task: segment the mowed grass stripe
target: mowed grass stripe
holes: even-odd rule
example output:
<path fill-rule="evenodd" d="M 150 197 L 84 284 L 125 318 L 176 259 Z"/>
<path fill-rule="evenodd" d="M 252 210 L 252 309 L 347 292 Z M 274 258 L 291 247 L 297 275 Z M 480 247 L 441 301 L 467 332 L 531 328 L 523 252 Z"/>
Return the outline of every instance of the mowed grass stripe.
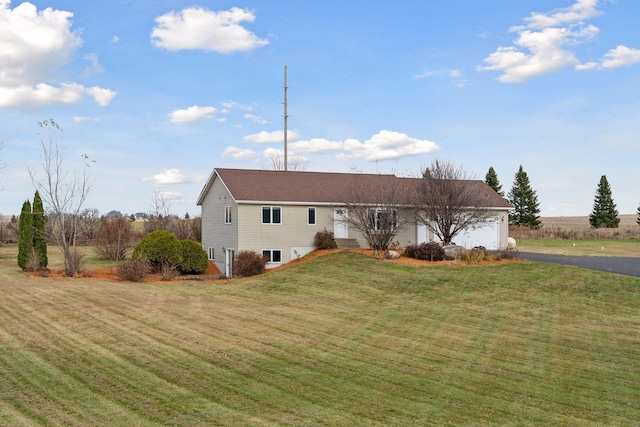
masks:
<path fill-rule="evenodd" d="M 631 425 L 638 417 L 640 374 L 637 369 L 639 280 L 526 263 L 486 267 L 440 267 L 418 268 L 392 265 L 345 252 L 252 279 L 202 285 L 126 284 L 94 281 L 35 279 L 26 284 L 0 285 L 0 330 L 11 331 L 15 344 L 0 347 L 18 369 L 8 371 L 12 381 L 1 390 L 14 401 L 10 408 L 25 406 L 25 394 L 51 396 L 52 382 L 41 385 L 20 382 L 19 372 L 33 353 L 61 373 L 68 386 L 52 413 L 74 425 L 91 425 L 91 420 L 106 420 L 108 413 L 122 407 L 118 419 L 130 419 L 129 425 L 470 425 Z M 52 338 L 50 347 L 26 345 Z M 87 389 L 96 396 L 83 403 L 83 392 Z M 29 419 L 46 419 L 47 405 L 38 416 Z M 82 419 L 82 405 L 93 408 Z M 0 408 L 0 420 L 12 412 Z M 28 324 L 29 317 L 35 318 L 31 332 Z M 15 300 L 6 302 L 5 292 Z"/>

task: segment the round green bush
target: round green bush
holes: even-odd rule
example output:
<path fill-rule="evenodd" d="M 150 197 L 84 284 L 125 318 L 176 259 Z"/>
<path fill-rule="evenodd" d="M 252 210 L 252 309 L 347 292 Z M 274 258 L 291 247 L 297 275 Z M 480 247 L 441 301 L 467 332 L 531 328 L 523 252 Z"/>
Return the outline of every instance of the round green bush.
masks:
<path fill-rule="evenodd" d="M 150 233 L 144 237 L 134 249 L 132 256 L 133 259 L 146 259 L 152 266 L 157 271 L 163 264 L 178 265 L 182 262 L 182 252 L 180 242 L 175 235 L 166 230 L 159 230 Z"/>
<path fill-rule="evenodd" d="M 202 248 L 201 244 L 193 240 L 184 240 L 180 241 L 182 257 L 182 262 L 178 264 L 178 268 L 182 274 L 199 274 L 205 271 L 208 266 L 208 257 L 206 251 Z"/>

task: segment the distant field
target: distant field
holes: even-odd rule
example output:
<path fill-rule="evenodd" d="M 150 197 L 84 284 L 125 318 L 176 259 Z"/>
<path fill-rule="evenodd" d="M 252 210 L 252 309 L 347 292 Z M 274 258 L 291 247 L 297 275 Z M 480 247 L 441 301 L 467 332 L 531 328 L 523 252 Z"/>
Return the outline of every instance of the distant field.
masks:
<path fill-rule="evenodd" d="M 540 217 L 543 223 L 543 227 L 553 227 L 576 228 L 590 228 L 589 220 L 589 216 L 566 216 L 564 217 Z M 638 227 L 636 221 L 639 215 L 633 214 L 627 214 L 623 215 L 619 215 L 620 221 L 619 227 Z"/>
<path fill-rule="evenodd" d="M 474 425 L 571 426 L 636 425 L 640 415 L 640 279 L 553 265 L 517 262 L 485 266 L 408 266 L 379 261 L 360 254 L 344 252 L 323 256 L 287 269 L 247 279 L 201 284 L 138 284 L 82 279 L 27 278 L 15 267 L 15 248 L 1 247 L 0 256 L 0 425 L 14 426 L 59 425 L 195 426 L 199 425 L 256 426 L 296 425 L 387 426 L 443 426 Z"/>

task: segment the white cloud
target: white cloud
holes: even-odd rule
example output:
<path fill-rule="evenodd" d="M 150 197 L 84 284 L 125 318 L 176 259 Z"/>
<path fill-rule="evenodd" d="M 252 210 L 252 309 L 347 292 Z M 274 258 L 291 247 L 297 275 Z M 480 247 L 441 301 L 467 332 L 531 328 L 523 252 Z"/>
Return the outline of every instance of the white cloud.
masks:
<path fill-rule="evenodd" d="M 524 28 L 537 29 L 541 29 L 551 27 L 555 27 L 587 20 L 601 14 L 596 8 L 598 0 L 578 0 L 575 4 L 567 8 L 560 9 L 552 13 L 532 13 L 530 17 L 524 19 L 527 24 Z M 524 27 L 513 27 L 511 31 L 519 31 Z"/>
<path fill-rule="evenodd" d="M 283 143 L 284 139 L 284 131 L 273 131 L 271 132 L 263 131 L 256 134 L 249 135 L 243 138 L 245 139 L 243 140 L 256 144 Z M 288 130 L 287 134 L 288 138 L 288 142 L 297 140 L 299 138 L 299 134 L 294 131 Z"/>
<path fill-rule="evenodd" d="M 96 88 L 87 89 L 78 83 L 64 82 L 57 88 L 46 82 L 57 79 L 60 70 L 69 60 L 73 52 L 81 45 L 82 41 L 76 33 L 71 31 L 72 12 L 56 10 L 49 8 L 39 11 L 33 4 L 25 2 L 10 10 L 11 1 L 3 0 L 0 4 L 0 71 L 0 108 L 36 108 L 52 104 L 67 104 L 79 102 L 85 93 L 93 96 L 100 105 L 106 105 L 115 95 L 114 91 L 108 96 L 103 92 L 101 96 L 96 96 Z"/>
<path fill-rule="evenodd" d="M 267 124 L 268 122 L 267 120 L 261 117 L 257 116 L 253 114 L 246 114 L 245 113 L 244 118 L 250 120 L 255 123 L 260 124 Z"/>
<path fill-rule="evenodd" d="M 255 16 L 251 11 L 234 7 L 226 11 L 216 12 L 197 7 L 183 9 L 179 12 L 171 12 L 156 18 L 156 24 L 151 33 L 152 41 L 155 46 L 169 50 L 201 49 L 223 53 L 229 53 L 239 51 L 248 51 L 269 44 L 267 40 L 261 39 L 240 25 L 243 22 L 251 22 L 255 21 Z"/>
<path fill-rule="evenodd" d="M 572 65 L 576 65 L 580 62 L 571 51 L 563 49 L 564 45 L 585 41 L 596 35 L 599 30 L 595 27 L 591 25 L 574 30 L 567 28 L 546 28 L 540 31 L 521 31 L 515 44 L 530 53 L 525 53 L 514 47 L 501 47 L 484 61 L 489 64 L 479 70 L 496 70 L 504 72 L 498 79 L 505 83 L 519 82 Z"/>
<path fill-rule="evenodd" d="M 254 158 L 258 155 L 255 151 L 248 149 L 243 149 L 233 146 L 227 148 L 222 152 L 222 157 L 230 157 L 234 159 L 245 159 Z"/>
<path fill-rule="evenodd" d="M 592 39 L 599 33 L 599 29 L 592 25 L 587 25 L 583 22 L 602 13 L 596 9 L 598 0 L 578 0 L 572 6 L 549 13 L 532 13 L 530 17 L 525 18 L 526 25 L 513 27 L 510 30 L 518 33 L 518 38 L 514 41 L 515 46 L 500 47 L 483 61 L 488 65 L 477 67 L 481 71 L 501 71 L 500 81 L 506 83 L 521 82 L 533 77 L 558 70 L 572 65 L 578 70 L 595 68 L 593 63 L 581 64 L 570 48 L 578 44 L 586 42 Z"/>
<path fill-rule="evenodd" d="M 602 68 L 614 68 L 631 65 L 640 62 L 640 49 L 635 49 L 629 48 L 625 46 L 617 46 L 616 48 L 612 49 L 607 53 L 602 61 Z"/>
<path fill-rule="evenodd" d="M 90 66 L 86 68 L 83 74 L 85 78 L 86 77 L 92 74 L 104 72 L 104 68 L 99 62 L 98 56 L 95 54 L 89 54 L 84 56 L 84 59 L 90 63 Z"/>
<path fill-rule="evenodd" d="M 176 110 L 169 114 L 169 119 L 171 123 L 181 124 L 194 123 L 192 122 L 211 120 L 217 112 L 216 108 L 208 106 L 209 107 L 202 107 L 194 105 L 187 108 L 188 109 Z"/>
<path fill-rule="evenodd" d="M 114 97 L 116 96 L 116 92 L 112 91 L 108 89 L 97 87 L 93 87 L 89 88 L 85 88 L 85 92 L 94 99 L 97 104 L 101 106 L 105 106 L 109 104 Z"/>
<path fill-rule="evenodd" d="M 332 141 L 321 138 L 295 142 L 291 144 L 291 148 L 302 153 L 315 153 L 331 151 L 339 151 L 337 157 L 343 159 L 356 158 L 368 161 L 395 159 L 414 155 L 431 153 L 439 150 L 440 148 L 435 142 L 427 140 L 422 140 L 410 137 L 406 134 L 387 130 L 382 130 L 363 143 L 356 139 L 347 139 L 343 141 Z"/>
<path fill-rule="evenodd" d="M 97 122 L 101 120 L 97 118 L 96 118 L 81 116 L 73 116 L 72 118 L 74 122 L 78 123 L 90 121 Z"/>
<path fill-rule="evenodd" d="M 599 0 L 578 0 L 572 6 L 549 13 L 532 13 L 530 17 L 525 18 L 526 25 L 513 27 L 510 30 L 518 33 L 518 38 L 514 41 L 515 46 L 501 47 L 484 59 L 487 65 L 477 68 L 481 71 L 501 71 L 502 73 L 498 79 L 503 83 L 521 82 L 530 78 L 571 66 L 578 71 L 622 67 L 640 62 L 640 50 L 621 46 L 612 49 L 599 61 L 581 62 L 570 49 L 577 44 L 589 41 L 601 31 L 593 25 L 587 25 L 583 22 L 602 13 L 596 9 Z"/>
<path fill-rule="evenodd" d="M 144 181 L 151 181 L 158 185 L 180 184 L 185 182 L 185 177 L 180 170 L 175 168 L 166 169 L 162 172 L 158 174 L 148 177 L 143 178 Z"/>

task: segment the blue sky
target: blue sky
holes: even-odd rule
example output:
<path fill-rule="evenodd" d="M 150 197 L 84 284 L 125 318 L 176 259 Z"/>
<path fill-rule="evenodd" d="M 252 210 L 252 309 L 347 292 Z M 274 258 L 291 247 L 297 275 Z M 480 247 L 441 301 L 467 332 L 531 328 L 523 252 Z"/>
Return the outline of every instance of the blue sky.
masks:
<path fill-rule="evenodd" d="M 520 164 L 528 174 L 545 216 L 589 215 L 600 176 L 606 174 L 620 213 L 634 213 L 640 203 L 640 50 L 640 2 L 633 0 L 549 0 L 297 1 L 117 0 L 106 2 L 50 0 L 26 2 L 0 0 L 0 141 L 7 141 L 0 158 L 7 166 L 1 170 L 0 214 L 18 213 L 23 201 L 34 193 L 27 169 L 39 170 L 40 141 L 53 139 L 62 149 L 65 170 L 89 173 L 94 183 L 88 204 L 104 214 L 113 209 L 126 213 L 150 211 L 157 194 L 172 202 L 174 214 L 199 214 L 195 201 L 213 167 L 263 168 L 282 151 L 284 65 L 288 67 L 289 154 L 304 162 L 306 170 L 414 174 L 436 158 L 457 163 L 481 180 L 492 165 L 506 193 Z M 37 123 L 53 117 L 63 130 L 45 133 Z"/>

